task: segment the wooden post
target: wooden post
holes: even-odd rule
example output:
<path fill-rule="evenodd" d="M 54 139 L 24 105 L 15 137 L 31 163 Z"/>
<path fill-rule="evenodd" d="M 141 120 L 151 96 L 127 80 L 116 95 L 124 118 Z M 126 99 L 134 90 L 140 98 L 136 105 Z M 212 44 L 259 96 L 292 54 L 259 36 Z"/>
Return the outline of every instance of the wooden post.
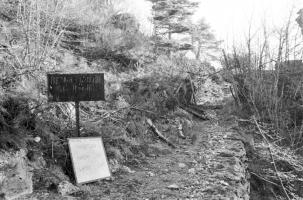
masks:
<path fill-rule="evenodd" d="M 75 105 L 76 117 L 76 131 L 79 138 L 80 136 L 80 130 L 79 115 L 79 101 L 75 101 Z"/>
<path fill-rule="evenodd" d="M 49 102 L 75 102 L 76 128 L 76 133 L 79 138 L 80 136 L 80 101 L 98 101 L 102 100 L 105 101 L 104 77 L 104 73 L 83 73 L 85 74 L 77 73 L 73 74 L 55 73 L 47 73 L 48 94 L 48 98 Z"/>

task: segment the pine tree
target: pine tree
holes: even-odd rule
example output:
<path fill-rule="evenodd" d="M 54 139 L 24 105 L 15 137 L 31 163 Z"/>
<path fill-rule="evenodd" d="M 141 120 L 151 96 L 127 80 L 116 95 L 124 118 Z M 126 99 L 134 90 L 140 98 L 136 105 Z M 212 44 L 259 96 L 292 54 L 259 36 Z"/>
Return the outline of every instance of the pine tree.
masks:
<path fill-rule="evenodd" d="M 301 8 L 297 14 L 299 15 L 296 20 L 300 27 L 302 31 L 302 35 L 303 33 L 303 7 L 302 10 Z"/>
<path fill-rule="evenodd" d="M 192 25 L 190 33 L 191 35 L 191 39 L 192 51 L 195 55 L 196 60 L 200 60 L 202 51 L 203 52 L 211 52 L 208 50 L 216 50 L 221 42 L 221 41 L 216 40 L 216 39 L 210 28 L 210 26 L 206 23 L 204 19 L 200 19 L 197 24 L 193 25 Z M 211 54 L 210 54 L 206 56 L 211 56 Z"/>
<path fill-rule="evenodd" d="M 189 17 L 193 15 L 195 9 L 199 3 L 188 0 L 148 0 L 152 2 L 154 32 L 154 36 L 156 36 L 156 38 L 172 40 L 172 34 L 184 34 L 190 32 Z M 166 42 L 164 46 L 168 48 L 175 48 L 171 41 L 170 42 Z"/>

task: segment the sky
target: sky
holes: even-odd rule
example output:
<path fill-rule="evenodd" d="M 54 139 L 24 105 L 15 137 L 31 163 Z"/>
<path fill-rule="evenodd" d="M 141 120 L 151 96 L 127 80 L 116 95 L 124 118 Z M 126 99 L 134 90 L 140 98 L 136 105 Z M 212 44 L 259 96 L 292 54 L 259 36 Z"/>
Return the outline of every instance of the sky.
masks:
<path fill-rule="evenodd" d="M 293 9 L 293 13 L 292 22 L 296 17 L 299 9 L 303 8 L 303 0 L 198 0 L 201 4 L 192 18 L 194 22 L 203 17 L 211 27 L 218 39 L 224 41 L 223 45 L 230 47 L 238 43 L 243 43 L 248 32 L 250 23 L 252 27 L 251 33 L 262 30 L 262 27 L 265 23 L 267 28 L 272 29 L 279 27 L 286 23 L 292 9 Z M 125 0 L 120 5 L 120 9 L 133 13 L 141 23 L 142 30 L 147 33 L 151 33 L 152 27 L 150 22 L 151 14 L 151 3 L 145 0 Z M 121 0 L 117 0 L 118 2 L 122 2 Z"/>
<path fill-rule="evenodd" d="M 200 7 L 192 18 L 195 21 L 202 17 L 210 24 L 218 39 L 221 39 L 225 41 L 225 45 L 230 46 L 238 42 L 243 42 L 243 41 L 248 33 L 250 23 L 252 26 L 252 32 L 260 31 L 265 23 L 268 29 L 274 29 L 283 26 L 287 21 L 292 9 L 292 22 L 297 17 L 297 13 L 303 6 L 303 0 L 200 0 Z"/>

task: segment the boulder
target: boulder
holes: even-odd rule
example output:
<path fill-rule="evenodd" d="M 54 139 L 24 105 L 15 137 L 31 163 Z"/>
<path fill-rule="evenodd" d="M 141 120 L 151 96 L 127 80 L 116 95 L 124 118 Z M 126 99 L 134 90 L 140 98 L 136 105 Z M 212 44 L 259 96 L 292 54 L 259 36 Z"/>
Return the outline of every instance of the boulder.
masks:
<path fill-rule="evenodd" d="M 43 157 L 43 154 L 39 151 L 40 152 L 34 151 L 29 151 L 27 154 L 27 156 L 29 163 L 28 163 L 32 168 L 36 170 L 37 169 L 41 169 L 45 167 L 46 166 L 46 162 Z"/>
<path fill-rule="evenodd" d="M 26 150 L 20 150 L 15 152 L 0 151 L 0 196 L 5 199 L 14 199 L 26 194 L 29 194 L 33 192 L 32 172 L 32 168 L 28 167 L 28 161 L 26 155 Z"/>
<path fill-rule="evenodd" d="M 77 192 L 81 190 L 78 187 L 67 181 L 63 181 L 59 183 L 58 186 L 58 193 L 62 195 L 63 196 L 65 196 L 72 195 L 72 194 Z"/>

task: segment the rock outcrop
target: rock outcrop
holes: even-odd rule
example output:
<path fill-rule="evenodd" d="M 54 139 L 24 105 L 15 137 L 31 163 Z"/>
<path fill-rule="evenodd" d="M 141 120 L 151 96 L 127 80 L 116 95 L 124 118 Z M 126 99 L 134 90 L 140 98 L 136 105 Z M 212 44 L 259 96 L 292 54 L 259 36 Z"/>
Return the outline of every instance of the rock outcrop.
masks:
<path fill-rule="evenodd" d="M 227 99 L 231 97 L 230 88 L 229 90 L 230 84 L 223 81 L 215 81 L 210 78 L 208 78 L 202 82 L 204 83 L 200 85 L 199 84 L 197 89 L 196 96 L 197 104 L 200 105 L 211 105 L 209 104 L 215 105 L 219 105 Z"/>
<path fill-rule="evenodd" d="M 32 193 L 33 189 L 32 175 L 31 168 L 28 167 L 28 163 L 25 150 L 20 150 L 16 152 L 10 152 L 0 151 L 0 199 L 14 199 L 19 197 L 23 195 Z"/>

